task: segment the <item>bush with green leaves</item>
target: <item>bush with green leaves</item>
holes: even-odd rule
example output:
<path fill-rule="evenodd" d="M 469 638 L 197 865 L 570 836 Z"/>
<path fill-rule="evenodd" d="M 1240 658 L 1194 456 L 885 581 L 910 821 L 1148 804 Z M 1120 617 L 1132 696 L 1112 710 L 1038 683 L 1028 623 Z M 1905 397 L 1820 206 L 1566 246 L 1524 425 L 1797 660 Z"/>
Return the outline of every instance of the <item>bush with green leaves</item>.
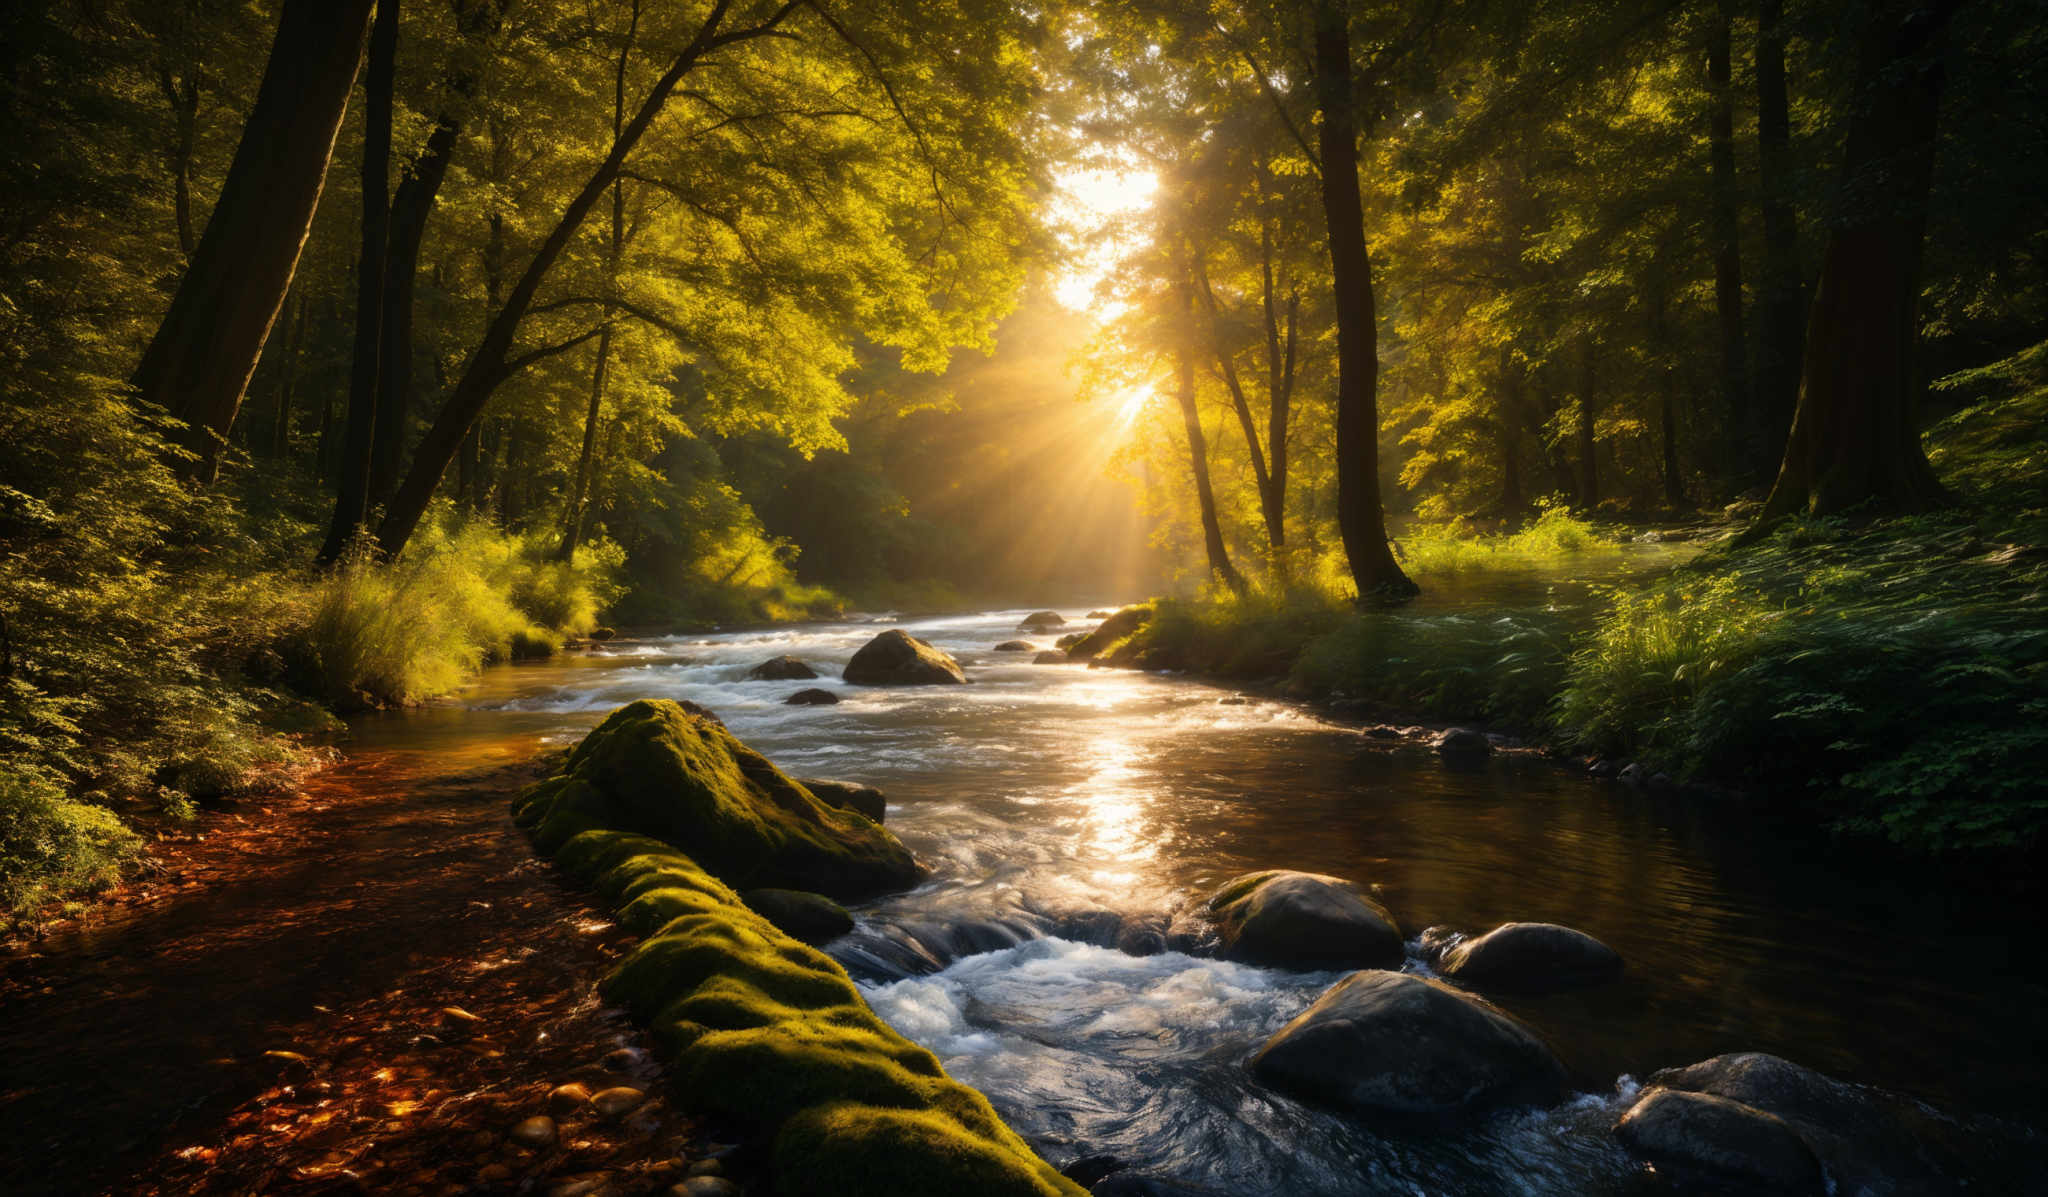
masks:
<path fill-rule="evenodd" d="M 0 914 L 13 921 L 28 917 L 52 899 L 113 885 L 140 850 L 141 838 L 127 828 L 112 811 L 93 804 L 67 798 L 58 787 L 43 779 L 0 767 Z"/>

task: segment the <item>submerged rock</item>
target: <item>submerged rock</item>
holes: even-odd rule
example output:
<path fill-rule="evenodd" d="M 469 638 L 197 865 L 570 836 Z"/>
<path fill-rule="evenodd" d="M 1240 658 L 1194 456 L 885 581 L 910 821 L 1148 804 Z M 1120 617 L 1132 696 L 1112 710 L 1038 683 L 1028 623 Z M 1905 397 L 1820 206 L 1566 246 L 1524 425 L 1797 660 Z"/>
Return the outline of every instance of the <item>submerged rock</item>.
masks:
<path fill-rule="evenodd" d="M 856 811 L 879 823 L 884 821 L 886 806 L 885 795 L 878 788 L 849 781 L 805 778 L 798 783 L 810 790 L 812 794 L 829 805 L 844 810 Z"/>
<path fill-rule="evenodd" d="M 1467 728 L 1453 728 L 1442 732 L 1431 745 L 1443 758 L 1455 760 L 1474 760 L 1486 757 L 1492 752 L 1492 744 L 1483 732 Z"/>
<path fill-rule="evenodd" d="M 911 887 L 926 871 L 896 838 L 870 819 L 830 806 L 735 738 L 719 724 L 667 700 L 641 700 L 616 711 L 588 735 L 568 757 L 561 773 L 526 790 L 515 806 L 515 819 L 550 853 L 581 832 L 599 827 L 649 836 L 683 850 L 714 875 L 734 886 L 804 888 L 837 897 L 857 897 Z"/>
<path fill-rule="evenodd" d="M 785 705 L 815 706 L 836 705 L 841 701 L 837 695 L 831 691 L 819 688 L 807 688 L 794 693 L 784 700 Z"/>
<path fill-rule="evenodd" d="M 1323 994 L 1315 1004 L 1272 1036 L 1252 1059 L 1252 1071 L 1262 1082 L 1290 1095 L 1359 1110 L 1395 1115 L 1450 1116 L 1506 1104 L 1545 1104 L 1562 1096 L 1566 1079 L 1562 1066 L 1536 1034 L 1493 1006 L 1434 979 L 1370 969 L 1352 974 Z"/>
<path fill-rule="evenodd" d="M 1333 877 L 1283 870 L 1245 874 L 1225 884 L 1208 899 L 1205 909 L 1216 922 L 1224 958 L 1273 967 L 1308 969 L 1398 966 L 1403 958 L 1403 940 L 1397 924 L 1384 907 L 1359 893 L 1349 882 Z"/>
<path fill-rule="evenodd" d="M 786 889 L 755 889 L 742 892 L 739 896 L 747 905 L 790 936 L 807 944 L 820 945 L 849 932 L 854 928 L 854 919 L 843 907 L 820 894 Z"/>
<path fill-rule="evenodd" d="M 1538 991 L 1565 988 L 1607 980 L 1622 971 L 1623 959 L 1604 943 L 1582 932 L 1556 924 L 1536 922 L 1512 922 L 1450 948 L 1437 968 L 1443 976 L 1480 987 L 1507 990 Z"/>
<path fill-rule="evenodd" d="M 1654 1088 L 1647 1091 L 1616 1123 L 1615 1136 L 1634 1153 L 1658 1167 L 1708 1182 L 1738 1182 L 1762 1186 L 1775 1193 L 1816 1194 L 1824 1191 L 1822 1167 L 1809 1145 L 1781 1118 L 1753 1107 L 1709 1094 Z"/>
<path fill-rule="evenodd" d="M 1106 619 L 1095 629 L 1068 647 L 1070 656 L 1078 660 L 1092 659 L 1149 622 L 1153 614 L 1153 608 L 1146 605 L 1134 605 L 1120 610 Z"/>
<path fill-rule="evenodd" d="M 966 678 L 957 662 L 949 655 L 899 629 L 892 629 L 878 635 L 860 649 L 848 663 L 843 673 L 844 681 L 860 685 L 893 686 L 965 683 Z"/>
<path fill-rule="evenodd" d="M 1779 1057 L 1763 1053 L 1733 1053 L 1652 1075 L 1649 1085 L 1662 1089 L 1722 1098 L 1779 1119 L 1800 1137 L 1825 1167 L 1838 1194 L 1872 1197 L 1952 1191 L 1967 1171 L 1962 1154 L 1949 1143 L 1955 1128 L 1916 1104 L 1883 1093 L 1844 1083 Z"/>
<path fill-rule="evenodd" d="M 1026 641 L 1020 640 L 1011 640 L 997 644 L 993 650 L 997 652 L 1031 652 L 1036 651 L 1036 646 Z"/>
<path fill-rule="evenodd" d="M 1019 627 L 1024 630 L 1035 631 L 1046 631 L 1064 626 L 1067 621 L 1059 613 L 1049 610 L 1040 610 L 1027 615 L 1020 623 Z"/>
<path fill-rule="evenodd" d="M 749 670 L 746 676 L 749 680 L 805 680 L 817 678 L 819 674 L 802 660 L 790 655 L 781 655 L 761 663 Z"/>

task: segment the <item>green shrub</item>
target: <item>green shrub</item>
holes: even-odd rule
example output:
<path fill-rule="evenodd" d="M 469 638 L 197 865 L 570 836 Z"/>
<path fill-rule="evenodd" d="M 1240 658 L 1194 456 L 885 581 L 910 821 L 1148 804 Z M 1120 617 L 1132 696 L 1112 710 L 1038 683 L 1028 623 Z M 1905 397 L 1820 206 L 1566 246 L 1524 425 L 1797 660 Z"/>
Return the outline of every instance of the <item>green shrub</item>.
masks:
<path fill-rule="evenodd" d="M 1424 526 L 1396 541 L 1405 566 L 1414 573 L 1426 575 L 1481 569 L 1501 570 L 1555 568 L 1562 560 L 1592 553 L 1616 551 L 1620 546 L 1610 537 L 1603 537 L 1597 528 L 1561 505 L 1543 504 L 1536 519 L 1516 532 L 1490 535 L 1467 535 L 1454 525 Z"/>
<path fill-rule="evenodd" d="M 13 920 L 26 917 L 51 900 L 112 885 L 119 879 L 123 868 L 139 852 L 142 840 L 107 809 L 64 797 L 62 791 L 47 781 L 0 768 L 0 906 Z"/>

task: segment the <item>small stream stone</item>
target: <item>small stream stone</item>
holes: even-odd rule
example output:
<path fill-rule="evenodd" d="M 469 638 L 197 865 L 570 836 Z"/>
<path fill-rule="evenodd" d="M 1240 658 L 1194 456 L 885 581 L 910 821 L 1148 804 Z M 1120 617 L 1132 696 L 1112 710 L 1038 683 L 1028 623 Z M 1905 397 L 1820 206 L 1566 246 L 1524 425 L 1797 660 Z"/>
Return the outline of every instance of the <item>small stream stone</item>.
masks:
<path fill-rule="evenodd" d="M 556 1087 L 548 1094 L 548 1106 L 551 1114 L 558 1118 L 572 1114 L 582 1108 L 592 1098 L 589 1089 L 581 1083 L 571 1082 Z"/>
<path fill-rule="evenodd" d="M 628 1086 L 618 1086 L 598 1092 L 590 1099 L 593 1109 L 602 1117 L 609 1119 L 619 1118 L 640 1106 L 646 1097 L 642 1090 Z"/>
<path fill-rule="evenodd" d="M 551 1145 L 557 1137 L 557 1125 L 552 1118 L 545 1116 L 534 1116 L 523 1120 L 511 1128 L 508 1136 L 515 1142 L 531 1149 L 540 1149 Z"/>
<path fill-rule="evenodd" d="M 722 1161 L 715 1159 L 703 1159 L 695 1162 L 688 1167 L 686 1175 L 690 1177 L 707 1176 L 722 1176 L 724 1171 Z"/>

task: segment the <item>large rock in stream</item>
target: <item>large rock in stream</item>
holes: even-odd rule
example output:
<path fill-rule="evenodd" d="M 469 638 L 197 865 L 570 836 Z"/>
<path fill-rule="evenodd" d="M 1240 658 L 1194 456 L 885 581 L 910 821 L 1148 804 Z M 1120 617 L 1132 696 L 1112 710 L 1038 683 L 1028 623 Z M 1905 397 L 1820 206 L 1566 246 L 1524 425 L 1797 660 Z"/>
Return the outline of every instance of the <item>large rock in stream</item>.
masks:
<path fill-rule="evenodd" d="M 618 709 L 586 737 L 569 756 L 561 773 L 525 791 L 514 814 L 547 853 L 581 832 L 598 827 L 648 836 L 680 848 L 711 874 L 735 888 L 780 888 L 820 892 L 835 898 L 853 898 L 910 888 L 926 871 L 894 836 L 869 818 L 827 804 L 735 738 L 713 718 L 667 700 L 642 700 Z"/>
<path fill-rule="evenodd" d="M 949 655 L 899 629 L 892 629 L 878 635 L 856 652 L 843 671 L 844 680 L 851 684 L 882 686 L 899 686 L 966 683 L 966 678 L 958 663 Z"/>
<path fill-rule="evenodd" d="M 1460 943 L 1447 952 L 1436 970 L 1443 976 L 1484 989 L 1535 992 L 1575 987 L 1611 979 L 1623 969 L 1623 959 L 1605 944 L 1587 934 L 1557 924 L 1534 922 L 1506 923 L 1481 936 Z"/>
<path fill-rule="evenodd" d="M 1773 1191 L 1822 1192 L 1786 1162 L 1794 1157 L 1773 1127 L 1787 1128 L 1826 1169 L 1836 1197 L 1887 1197 L 1959 1191 L 1967 1174 L 1967 1145 L 1958 1126 L 1905 1099 L 1842 1082 L 1773 1055 L 1752 1052 L 1721 1055 L 1686 1067 L 1657 1071 L 1615 1130 L 1625 1145 L 1652 1162 L 1702 1173 L 1710 1180 L 1737 1181 Z"/>
<path fill-rule="evenodd" d="M 810 680 L 820 676 L 808 664 L 793 656 L 784 654 L 760 663 L 749 670 L 746 676 L 749 680 Z"/>
<path fill-rule="evenodd" d="M 878 823 L 884 822 L 886 807 L 885 795 L 878 788 L 854 782 L 839 780 L 805 778 L 798 781 L 818 798 L 831 806 L 844 810 L 856 811 Z"/>
<path fill-rule="evenodd" d="M 1370 969 L 1352 974 L 1323 994 L 1315 1004 L 1272 1036 L 1253 1058 L 1251 1068 L 1260 1081 L 1299 1098 L 1382 1115 L 1438 1117 L 1462 1115 L 1505 1104 L 1548 1104 L 1562 1096 L 1567 1078 L 1561 1064 L 1536 1034 L 1493 1006 L 1432 978 Z"/>
<path fill-rule="evenodd" d="M 1058 612 L 1050 610 L 1039 610 L 1028 615 L 1021 621 L 1019 626 L 1022 630 L 1042 632 L 1060 628 L 1068 622 Z"/>
<path fill-rule="evenodd" d="M 1223 885 L 1207 900 L 1206 910 L 1217 926 L 1222 957 L 1270 967 L 1311 970 L 1344 968 L 1399 967 L 1405 951 L 1399 927 L 1386 909 L 1340 878 L 1285 870 L 1272 870 L 1242 875 Z"/>
<path fill-rule="evenodd" d="M 1099 626 L 1068 647 L 1069 656 L 1075 660 L 1090 660 L 1116 644 L 1149 622 L 1153 615 L 1153 608 L 1148 605 L 1133 605 L 1121 609 L 1102 622 Z"/>

